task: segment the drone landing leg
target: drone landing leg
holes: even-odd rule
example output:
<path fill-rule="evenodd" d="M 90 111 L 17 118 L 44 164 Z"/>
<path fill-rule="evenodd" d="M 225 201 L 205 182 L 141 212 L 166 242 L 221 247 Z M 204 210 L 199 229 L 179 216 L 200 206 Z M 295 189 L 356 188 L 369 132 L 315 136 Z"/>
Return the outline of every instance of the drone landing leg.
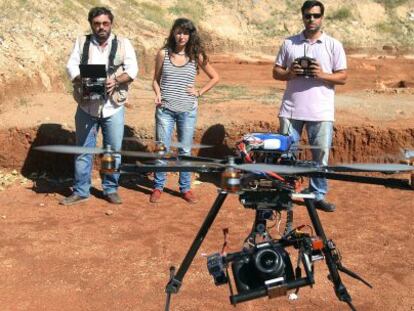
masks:
<path fill-rule="evenodd" d="M 172 274 L 168 283 L 166 287 L 167 298 L 166 311 L 168 310 L 167 307 L 169 308 L 170 298 L 172 293 L 178 293 L 183 279 L 191 264 L 204 239 L 207 234 L 209 229 L 214 221 L 228 193 L 224 191 L 220 191 L 217 197 L 198 232 L 193 242 L 176 274 L 174 275 L 173 271 L 174 267 L 170 268 L 171 274 Z"/>
<path fill-rule="evenodd" d="M 324 246 L 323 251 L 325 256 L 325 260 L 329 270 L 330 274 L 330 278 L 334 285 L 335 292 L 340 301 L 347 303 L 351 310 L 356 311 L 355 307 L 352 304 L 352 299 L 347 290 L 340 277 L 337 264 L 336 264 L 329 246 L 329 242 L 327 239 L 319 217 L 315 208 L 313 199 L 305 199 L 305 203 L 311 220 L 316 233 L 323 241 Z"/>
<path fill-rule="evenodd" d="M 360 281 L 366 285 L 371 288 L 373 288 L 373 286 L 368 282 L 354 272 L 345 267 L 341 264 L 337 265 L 339 271 L 340 271 L 348 275 L 349 276 L 354 278 Z"/>

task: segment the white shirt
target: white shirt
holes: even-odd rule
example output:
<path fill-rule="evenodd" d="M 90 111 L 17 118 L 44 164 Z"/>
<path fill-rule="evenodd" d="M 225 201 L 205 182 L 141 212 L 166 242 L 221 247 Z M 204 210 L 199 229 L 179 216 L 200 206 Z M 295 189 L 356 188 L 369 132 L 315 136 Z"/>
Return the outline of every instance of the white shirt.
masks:
<path fill-rule="evenodd" d="M 287 82 L 287 86 L 282 101 L 279 117 L 308 121 L 334 121 L 334 105 L 335 85 L 315 78 L 296 77 Z M 347 65 L 346 56 L 342 44 L 337 40 L 324 33 L 313 43 L 306 39 L 303 33 L 285 39 L 276 59 L 275 64 L 287 69 L 296 58 L 303 56 L 306 50 L 306 56 L 314 58 L 317 60 L 323 72 L 330 73 L 341 70 L 347 70 Z"/>
<path fill-rule="evenodd" d="M 107 68 L 112 44 L 113 35 L 112 33 L 102 48 L 92 34 L 91 45 L 88 64 L 105 64 Z M 138 68 L 136 55 L 133 47 L 129 40 L 123 37 L 125 49 L 124 70 L 131 79 L 135 79 L 138 73 Z M 79 64 L 82 51 L 79 48 L 79 39 L 77 39 L 70 56 L 66 68 L 71 81 L 80 74 Z M 119 111 L 122 108 L 109 98 L 103 105 L 102 110 L 102 117 L 107 118 Z M 95 100 L 89 104 L 80 106 L 85 112 L 93 116 L 98 117 L 99 115 L 99 106 L 103 104 L 101 100 Z"/>

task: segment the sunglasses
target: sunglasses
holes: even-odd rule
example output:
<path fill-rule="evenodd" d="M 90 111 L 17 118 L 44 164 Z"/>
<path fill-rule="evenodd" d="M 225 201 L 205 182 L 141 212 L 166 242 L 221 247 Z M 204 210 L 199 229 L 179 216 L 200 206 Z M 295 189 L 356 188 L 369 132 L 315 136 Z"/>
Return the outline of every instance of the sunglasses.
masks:
<path fill-rule="evenodd" d="M 318 19 L 322 17 L 322 14 L 318 13 L 314 13 L 316 14 L 304 14 L 303 16 L 306 20 L 310 20 L 312 16 L 314 19 Z"/>

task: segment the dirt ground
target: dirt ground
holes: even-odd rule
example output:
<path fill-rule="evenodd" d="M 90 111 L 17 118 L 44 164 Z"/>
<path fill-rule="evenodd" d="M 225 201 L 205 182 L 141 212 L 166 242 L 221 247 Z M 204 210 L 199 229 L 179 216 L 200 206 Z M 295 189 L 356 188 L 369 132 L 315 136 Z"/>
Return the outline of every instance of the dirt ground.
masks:
<path fill-rule="evenodd" d="M 62 207 L 57 202 L 70 192 L 71 158 L 36 154 L 28 148 L 32 145 L 73 142 L 73 116 L 76 107 L 67 93 L 38 94 L 27 93 L 4 105 L 0 114 L 1 176 L 15 168 L 29 180 L 19 179 L 0 192 L 0 310 L 163 310 L 165 300 L 165 289 L 171 265 L 179 266 L 217 194 L 216 185 L 203 178 L 194 178 L 193 188 L 200 200 L 196 205 L 189 205 L 181 199 L 177 190 L 177 174 L 170 174 L 167 190 L 158 204 L 148 204 L 148 196 L 151 190 L 151 178 L 123 175 L 120 193 L 125 203 L 117 207 L 102 200 L 98 175 L 94 175 L 92 196 L 88 202 L 74 207 Z M 402 190 L 380 186 L 331 181 L 328 199 L 338 205 L 335 213 L 320 213 L 327 235 L 335 241 L 343 256 L 343 264 L 373 284 L 373 290 L 347 276 L 341 275 L 357 310 L 414 310 L 414 287 L 413 190 Z M 355 55 L 350 58 L 349 83 L 337 89 L 335 139 L 331 162 L 368 161 L 398 161 L 400 148 L 414 148 L 414 60 L 410 57 Z M 235 141 L 245 132 L 263 130 L 277 131 L 277 113 L 284 85 L 271 79 L 271 60 L 236 59 L 217 55 L 212 59 L 221 77 L 220 85 L 202 99 L 195 141 L 215 143 L 217 147 L 199 154 L 220 156 L 231 153 Z M 230 228 L 229 251 L 239 251 L 254 219 L 254 211 L 243 208 L 236 195 L 229 195 L 184 280 L 179 294 L 173 296 L 171 310 L 349 310 L 346 305 L 338 301 L 327 277 L 328 272 L 324 262 L 317 262 L 314 288 L 301 288 L 298 300 L 291 301 L 284 297 L 271 300 L 259 299 L 240 304 L 235 309 L 229 304 L 227 287 L 215 287 L 207 271 L 205 255 L 219 251 L 223 243 L 222 228 Z M 131 103 L 127 109 L 126 136 L 153 138 L 153 107 L 149 76 L 133 84 Z M 295 207 L 295 225 L 311 224 L 302 205 Z M 39 176 L 51 166 L 54 174 Z M 407 178 L 406 174 L 386 177 Z"/>

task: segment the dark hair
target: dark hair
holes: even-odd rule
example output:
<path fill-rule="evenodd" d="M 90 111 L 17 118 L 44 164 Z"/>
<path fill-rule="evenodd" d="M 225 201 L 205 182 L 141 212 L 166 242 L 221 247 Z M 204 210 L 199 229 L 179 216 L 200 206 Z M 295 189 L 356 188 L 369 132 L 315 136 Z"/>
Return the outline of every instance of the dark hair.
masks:
<path fill-rule="evenodd" d="M 188 31 L 190 36 L 185 48 L 185 52 L 189 57 L 191 61 L 195 61 L 197 70 L 198 72 L 198 61 L 200 54 L 203 58 L 202 64 L 206 65 L 208 61 L 208 58 L 205 51 L 205 48 L 197 30 L 193 22 L 186 18 L 179 18 L 175 20 L 168 37 L 164 45 L 164 48 L 168 49 L 168 53 L 175 52 L 176 46 L 176 42 L 174 34 L 175 30 L 179 29 L 183 30 Z"/>
<path fill-rule="evenodd" d="M 91 9 L 90 10 L 88 14 L 88 20 L 91 25 L 93 19 L 98 16 L 103 15 L 107 15 L 112 23 L 113 23 L 114 16 L 110 10 L 108 8 L 104 7 L 95 7 Z"/>
<path fill-rule="evenodd" d="M 304 2 L 301 8 L 302 15 L 304 15 L 304 12 L 316 6 L 319 6 L 322 16 L 324 16 L 324 11 L 325 9 L 323 3 L 319 1 L 315 0 L 309 0 Z"/>

